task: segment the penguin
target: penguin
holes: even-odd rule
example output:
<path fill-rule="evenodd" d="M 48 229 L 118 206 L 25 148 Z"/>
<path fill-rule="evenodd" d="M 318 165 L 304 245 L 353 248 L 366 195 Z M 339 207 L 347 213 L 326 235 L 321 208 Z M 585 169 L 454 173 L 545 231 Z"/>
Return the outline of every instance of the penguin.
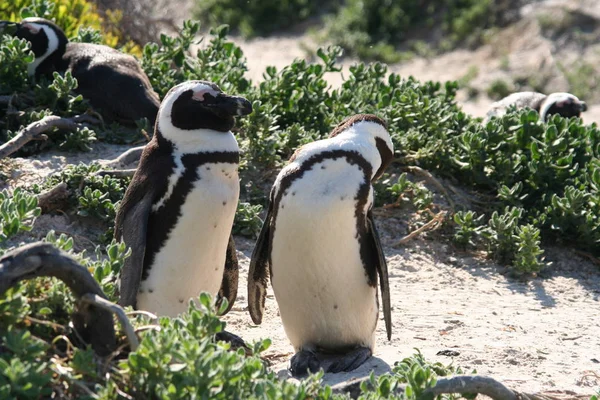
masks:
<path fill-rule="evenodd" d="M 587 107 L 586 103 L 580 100 L 575 96 L 569 93 L 559 92 L 548 95 L 536 92 L 520 92 L 514 93 L 491 105 L 484 121 L 485 124 L 493 117 L 500 117 L 504 115 L 509 107 L 513 106 L 519 109 L 527 107 L 537 111 L 540 117 L 540 121 L 545 122 L 551 115 L 558 114 L 565 118 L 574 117 L 580 117 L 581 113 L 586 111 Z"/>
<path fill-rule="evenodd" d="M 148 78 L 135 58 L 107 46 L 94 44 L 69 42 L 63 30 L 54 23 L 43 18 L 31 17 L 19 23 L 0 21 L 0 30 L 29 41 L 35 57 L 28 67 L 29 76 L 51 76 L 54 71 L 63 74 L 68 71 L 78 80 L 76 92 L 86 98 L 94 108 L 99 109 L 105 119 L 134 127 L 136 119 L 146 118 L 153 127 L 160 103 L 158 94 L 154 91 Z"/>
<path fill-rule="evenodd" d="M 377 288 L 379 282 L 388 341 L 391 337 L 391 312 L 387 265 L 375 225 L 372 211 L 374 194 L 372 183 L 380 177 L 393 159 L 393 145 L 384 120 L 374 115 L 358 114 L 343 121 L 333 130 L 329 138 L 307 144 L 298 149 L 278 175 L 270 193 L 270 200 L 266 217 L 251 257 L 248 280 L 248 294 L 249 312 L 254 323 L 261 324 L 269 276 L 271 281 L 285 331 L 296 352 L 290 363 L 290 371 L 296 376 L 321 368 L 317 353 L 338 353 L 336 361 L 328 367 L 327 372 L 352 371 L 373 355 L 379 308 Z"/>
<path fill-rule="evenodd" d="M 133 253 L 126 260 L 120 273 L 119 304 L 149 311 L 161 316 L 176 316 L 187 310 L 189 299 L 196 299 L 203 290 L 229 302 L 228 312 L 237 296 L 238 264 L 231 231 L 239 195 L 239 181 L 238 176 L 239 150 L 237 142 L 231 130 L 234 126 L 234 117 L 250 114 L 253 108 L 247 99 L 224 94 L 216 84 L 204 81 L 188 81 L 173 87 L 166 95 L 159 108 L 154 136 L 144 149 L 137 169 L 118 209 L 115 224 L 115 239 L 124 241 Z"/>

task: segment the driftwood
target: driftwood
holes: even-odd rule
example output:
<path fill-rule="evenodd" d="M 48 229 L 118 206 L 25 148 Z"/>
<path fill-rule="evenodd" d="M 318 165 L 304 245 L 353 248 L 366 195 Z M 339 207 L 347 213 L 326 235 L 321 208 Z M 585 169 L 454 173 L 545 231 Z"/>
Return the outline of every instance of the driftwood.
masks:
<path fill-rule="evenodd" d="M 80 265 L 69 255 L 46 243 L 39 242 L 23 246 L 5 254 L 0 260 L 0 296 L 20 281 L 45 276 L 54 277 L 63 281 L 69 288 L 77 300 L 76 310 L 72 316 L 75 329 L 84 340 L 90 343 L 95 352 L 101 356 L 107 356 L 117 348 L 117 344 L 113 321 L 113 313 L 116 313 L 133 348 L 137 348 L 138 342 L 132 327 L 123 310 L 118 306 L 108 301 L 103 291 L 87 269 Z"/>
<path fill-rule="evenodd" d="M 17 151 L 32 140 L 46 140 L 47 136 L 43 133 L 53 128 L 65 130 L 75 130 L 80 127 L 85 123 L 97 123 L 100 121 L 95 118 L 87 115 L 81 115 L 70 118 L 63 118 L 56 116 L 47 116 L 38 121 L 31 123 L 20 131 L 14 138 L 0 146 L 0 159 L 7 157 Z"/>
<path fill-rule="evenodd" d="M 48 191 L 38 195 L 38 205 L 41 209 L 42 213 L 48 213 L 56 210 L 65 208 L 68 204 L 70 193 L 67 185 L 65 182 L 61 182 Z"/>
<path fill-rule="evenodd" d="M 95 175 L 103 177 L 104 176 L 109 176 L 117 178 L 131 177 L 135 174 L 136 170 L 137 169 L 124 169 L 120 170 L 101 170 L 96 172 Z"/>
<path fill-rule="evenodd" d="M 119 166 L 121 167 L 138 162 L 145 147 L 145 145 L 129 149 L 116 158 L 106 163 L 105 165 L 110 166 Z"/>
<path fill-rule="evenodd" d="M 495 400 L 517 400 L 521 399 L 520 395 L 507 388 L 501 383 L 491 378 L 482 376 L 456 376 L 449 378 L 442 378 L 438 379 L 434 387 L 427 389 L 423 394 L 424 397 L 434 397 L 443 394 L 472 394 L 476 393 L 483 394 Z M 347 382 L 343 382 L 332 387 L 334 393 L 346 394 L 354 399 L 358 398 L 361 393 L 360 385 L 364 382 L 369 382 L 369 377 L 367 377 Z M 406 387 L 405 385 L 401 385 L 396 388 L 397 395 L 403 393 Z"/>

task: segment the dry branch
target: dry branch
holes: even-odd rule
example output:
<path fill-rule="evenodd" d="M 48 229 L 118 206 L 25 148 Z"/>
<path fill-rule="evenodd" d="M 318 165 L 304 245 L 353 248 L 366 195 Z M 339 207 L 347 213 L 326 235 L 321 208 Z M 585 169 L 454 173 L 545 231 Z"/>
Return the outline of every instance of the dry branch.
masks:
<path fill-rule="evenodd" d="M 121 170 L 102 170 L 98 171 L 93 175 L 101 176 L 101 177 L 105 176 L 109 176 L 117 178 L 131 177 L 135 174 L 136 170 L 137 169 L 123 169 Z"/>
<path fill-rule="evenodd" d="M 109 311 L 115 315 L 123 328 L 129 342 L 131 350 L 134 351 L 139 347 L 139 341 L 135 331 L 123 308 L 120 306 L 105 299 L 106 298 L 101 297 L 96 294 L 88 293 L 82 297 L 80 301 L 86 304 L 102 308 Z"/>
<path fill-rule="evenodd" d="M 90 116 L 83 115 L 70 118 L 63 118 L 56 116 L 47 116 L 37 121 L 30 124 L 19 132 L 14 138 L 0 146 L 0 159 L 7 157 L 17 151 L 30 141 L 35 140 L 44 140 L 48 138 L 43 133 L 53 128 L 58 128 L 64 130 L 76 130 L 83 123 L 97 123 L 98 120 Z"/>
<path fill-rule="evenodd" d="M 447 211 L 441 211 L 434 216 L 431 220 L 419 228 L 412 232 L 407 235 L 398 241 L 394 246 L 398 246 L 404 244 L 426 231 L 432 231 L 440 227 L 444 219 L 447 214 Z"/>
<path fill-rule="evenodd" d="M 453 212 L 455 208 L 455 203 L 451 197 L 443 184 L 429 172 L 417 166 L 407 166 L 403 169 L 405 169 L 412 173 L 418 174 L 424 177 L 426 181 L 436 187 L 444 196 L 447 200 Z"/>
<path fill-rule="evenodd" d="M 133 163 L 138 162 L 145 147 L 145 146 L 140 146 L 129 149 L 116 158 L 106 163 L 107 166 L 125 166 Z"/>
<path fill-rule="evenodd" d="M 0 295 L 21 281 L 43 276 L 54 277 L 63 281 L 69 288 L 78 301 L 87 294 L 97 295 L 102 298 L 106 298 L 105 294 L 86 268 L 80 265 L 69 255 L 46 243 L 39 242 L 23 246 L 5 254 L 0 260 Z M 90 343 L 97 354 L 105 356 L 111 353 L 116 347 L 116 338 L 114 329 L 112 313 L 107 310 L 96 305 L 88 305 L 84 308 L 79 305 L 72 316 L 75 329 L 85 341 Z"/>
<path fill-rule="evenodd" d="M 68 205 L 68 202 L 70 194 L 67 184 L 63 182 L 61 182 L 48 191 L 38 195 L 38 204 L 43 214 L 59 209 L 61 209 Z"/>
<path fill-rule="evenodd" d="M 453 394 L 458 393 L 462 394 L 473 393 L 483 394 L 495 400 L 517 400 L 521 398 L 520 395 L 507 388 L 501 383 L 492 378 L 474 375 L 472 376 L 456 376 L 449 378 L 442 378 L 438 379 L 434 387 L 425 390 L 422 397 L 435 397 L 442 394 Z M 334 393 L 343 393 L 347 394 L 352 398 L 358 398 L 361 393 L 360 385 L 364 382 L 369 382 L 369 378 L 366 377 L 348 382 L 343 382 L 332 387 Z M 399 385 L 396 389 L 397 394 L 403 393 L 407 385 Z"/>

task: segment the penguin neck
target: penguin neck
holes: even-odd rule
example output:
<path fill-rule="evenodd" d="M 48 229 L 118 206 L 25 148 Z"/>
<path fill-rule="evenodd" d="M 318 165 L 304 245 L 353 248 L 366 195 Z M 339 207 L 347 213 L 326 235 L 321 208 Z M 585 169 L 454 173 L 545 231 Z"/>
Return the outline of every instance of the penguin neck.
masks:
<path fill-rule="evenodd" d="M 185 131 L 172 127 L 172 129 L 167 135 L 160 129 L 156 133 L 171 144 L 175 153 L 186 154 L 193 154 L 207 152 L 239 152 L 239 147 L 234 135 L 231 131 L 223 132 L 210 129 L 200 129 Z"/>
<path fill-rule="evenodd" d="M 331 139 L 345 149 L 357 151 L 372 167 L 372 174 L 371 179 L 375 178 L 383 163 L 382 156 L 378 147 L 377 142 L 382 140 L 386 142 L 390 141 L 383 138 L 390 138 L 384 127 L 378 124 L 370 122 L 362 122 L 352 126 L 348 129 Z"/>
<path fill-rule="evenodd" d="M 33 60 L 28 66 L 28 76 L 38 76 L 42 74 L 49 74 L 56 70 L 57 61 L 61 59 L 66 49 L 66 43 L 64 40 L 60 40 L 57 34 L 51 29 L 45 26 L 41 29 L 45 30 L 48 40 L 48 44 L 44 53 Z"/>

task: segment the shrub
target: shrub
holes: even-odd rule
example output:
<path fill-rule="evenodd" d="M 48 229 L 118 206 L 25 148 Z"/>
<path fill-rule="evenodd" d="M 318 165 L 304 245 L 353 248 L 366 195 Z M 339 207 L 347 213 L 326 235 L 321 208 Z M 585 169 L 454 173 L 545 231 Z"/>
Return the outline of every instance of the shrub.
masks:
<path fill-rule="evenodd" d="M 287 29 L 291 26 L 295 25 L 324 10 L 331 8 L 337 4 L 339 0 L 328 0 L 319 2 L 311 0 L 289 0 L 285 1 L 269 0 L 258 2 L 239 0 L 204 0 L 196 1 L 193 16 L 206 24 L 214 27 L 224 24 L 228 24 L 236 31 L 247 37 L 267 35 L 279 29 Z"/>
<path fill-rule="evenodd" d="M 444 39 L 435 46 L 441 50 L 448 50 L 462 44 L 473 46 L 481 43 L 486 30 L 496 26 L 503 26 L 513 21 L 518 15 L 510 11 L 518 8 L 519 0 L 494 1 L 490 0 L 428 0 L 419 2 L 404 0 L 391 2 L 384 0 L 347 0 L 335 15 L 327 18 L 325 32 L 323 36 L 326 40 L 342 47 L 350 54 L 365 59 L 376 59 L 387 62 L 397 62 L 402 56 L 394 51 L 399 45 L 409 39 L 411 33 L 424 27 L 430 30 L 440 29 Z"/>
<path fill-rule="evenodd" d="M 76 37 L 80 28 L 84 27 L 87 29 L 91 28 L 96 30 L 100 30 L 104 22 L 97 12 L 92 2 L 85 0 L 12 0 L 4 2 L 0 6 L 0 20 L 7 20 L 16 22 L 28 17 L 40 17 L 52 20 L 63 29 L 68 38 Z M 107 33 L 103 37 L 103 43 L 110 46 L 115 47 L 119 42 L 120 32 Z"/>
<path fill-rule="evenodd" d="M 22 190 L 16 187 L 12 194 L 6 189 L 0 191 L 0 243 L 22 231 L 30 231 L 35 217 L 39 216 L 42 210 L 38 207 L 37 196 Z"/>

